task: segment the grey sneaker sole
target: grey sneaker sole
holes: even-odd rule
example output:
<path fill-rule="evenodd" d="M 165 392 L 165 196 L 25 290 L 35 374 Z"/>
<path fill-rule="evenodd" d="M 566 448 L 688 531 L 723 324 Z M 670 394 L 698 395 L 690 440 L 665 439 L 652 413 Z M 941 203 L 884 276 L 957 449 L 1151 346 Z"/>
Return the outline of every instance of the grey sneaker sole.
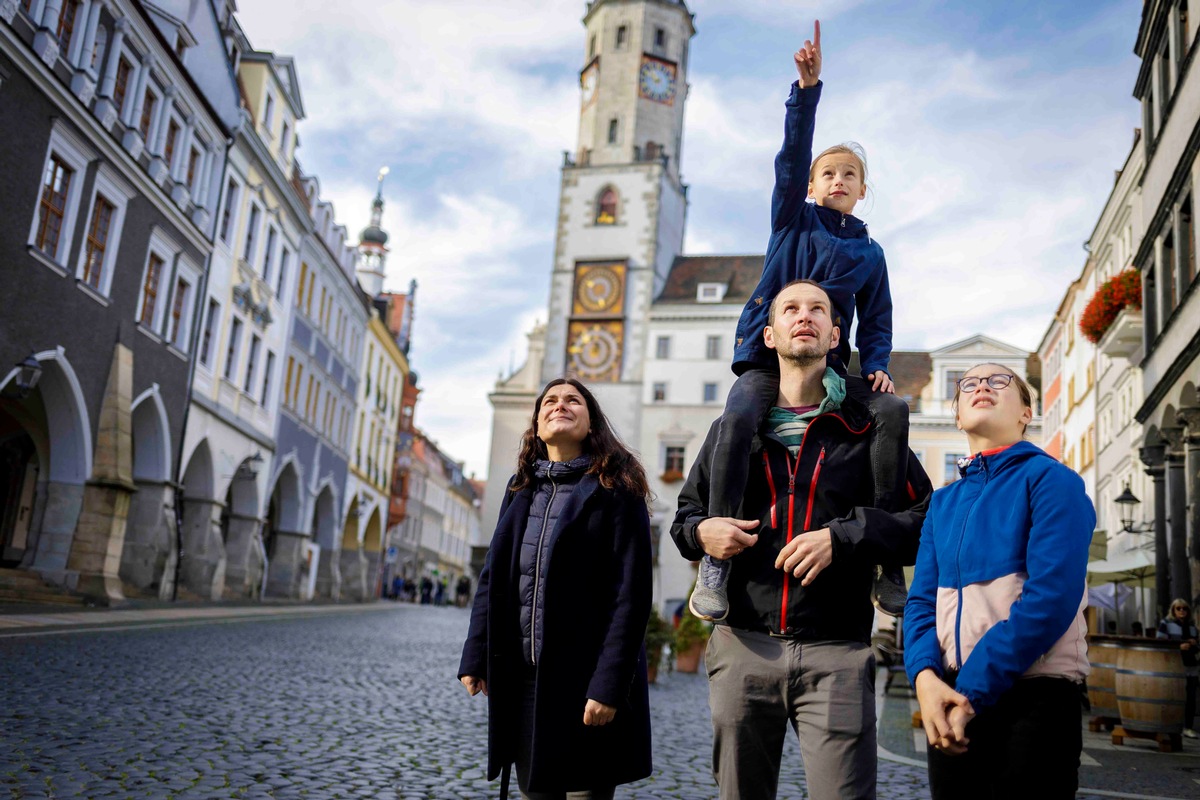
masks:
<path fill-rule="evenodd" d="M 728 601 L 724 594 L 702 587 L 697 587 L 693 592 L 689 600 L 689 608 L 693 615 L 701 619 L 714 622 L 724 620 L 728 614 Z"/>
<path fill-rule="evenodd" d="M 902 571 L 893 574 L 899 579 L 896 580 L 881 568 L 877 566 L 872 588 L 872 602 L 880 611 L 894 617 L 902 616 L 907 599 L 907 589 L 905 585 Z"/>

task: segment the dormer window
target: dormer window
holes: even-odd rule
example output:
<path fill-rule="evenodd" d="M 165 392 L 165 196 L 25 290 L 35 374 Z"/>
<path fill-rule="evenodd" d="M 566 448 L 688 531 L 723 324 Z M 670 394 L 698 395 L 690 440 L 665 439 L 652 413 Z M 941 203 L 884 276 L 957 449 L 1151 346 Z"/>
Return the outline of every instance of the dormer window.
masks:
<path fill-rule="evenodd" d="M 710 282 L 698 283 L 696 301 L 702 303 L 718 303 L 722 301 L 727 289 L 727 285 L 723 283 Z"/>
<path fill-rule="evenodd" d="M 273 123 L 274 102 L 272 95 L 268 93 L 266 99 L 263 120 L 263 128 L 269 133 Z"/>

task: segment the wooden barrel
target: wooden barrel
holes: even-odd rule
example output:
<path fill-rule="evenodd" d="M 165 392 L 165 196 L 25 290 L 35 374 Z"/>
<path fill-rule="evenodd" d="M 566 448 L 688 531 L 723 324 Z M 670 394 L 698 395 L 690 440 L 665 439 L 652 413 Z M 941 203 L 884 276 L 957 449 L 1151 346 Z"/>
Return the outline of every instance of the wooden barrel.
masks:
<path fill-rule="evenodd" d="M 1162 640 L 1146 640 L 1136 644 L 1124 643 L 1119 647 L 1115 680 L 1116 697 L 1122 726 L 1128 730 L 1150 733 L 1180 734 L 1183 728 L 1185 699 L 1186 677 L 1178 641 Z"/>
<path fill-rule="evenodd" d="M 1089 637 L 1088 652 L 1091 670 L 1087 680 L 1088 695 L 1092 716 L 1119 719 L 1119 713 L 1115 687 L 1117 665 L 1120 645 L 1115 637 L 1095 635 Z"/>

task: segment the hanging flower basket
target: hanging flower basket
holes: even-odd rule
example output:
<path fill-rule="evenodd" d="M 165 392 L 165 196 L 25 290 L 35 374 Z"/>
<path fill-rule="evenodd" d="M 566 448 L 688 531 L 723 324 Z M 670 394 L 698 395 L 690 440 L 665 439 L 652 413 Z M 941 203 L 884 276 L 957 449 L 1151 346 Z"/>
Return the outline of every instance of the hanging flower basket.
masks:
<path fill-rule="evenodd" d="M 1100 286 L 1085 308 L 1080 318 L 1079 326 L 1082 334 L 1088 341 L 1094 344 L 1099 342 L 1123 309 L 1129 306 L 1140 309 L 1142 305 L 1142 290 L 1140 272 L 1134 269 L 1129 269 L 1114 276 Z"/>

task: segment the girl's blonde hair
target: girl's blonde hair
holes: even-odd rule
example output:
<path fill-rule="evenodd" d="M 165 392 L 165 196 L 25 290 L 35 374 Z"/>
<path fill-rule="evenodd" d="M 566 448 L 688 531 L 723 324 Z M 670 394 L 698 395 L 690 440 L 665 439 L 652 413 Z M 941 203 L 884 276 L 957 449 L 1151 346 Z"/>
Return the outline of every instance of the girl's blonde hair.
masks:
<path fill-rule="evenodd" d="M 849 141 L 829 147 L 814 158 L 810 166 L 810 183 L 815 180 L 815 173 L 817 164 L 823 157 L 833 154 L 845 154 L 853 157 L 860 163 L 864 187 L 867 183 L 867 162 L 864 148 L 857 142 Z"/>

